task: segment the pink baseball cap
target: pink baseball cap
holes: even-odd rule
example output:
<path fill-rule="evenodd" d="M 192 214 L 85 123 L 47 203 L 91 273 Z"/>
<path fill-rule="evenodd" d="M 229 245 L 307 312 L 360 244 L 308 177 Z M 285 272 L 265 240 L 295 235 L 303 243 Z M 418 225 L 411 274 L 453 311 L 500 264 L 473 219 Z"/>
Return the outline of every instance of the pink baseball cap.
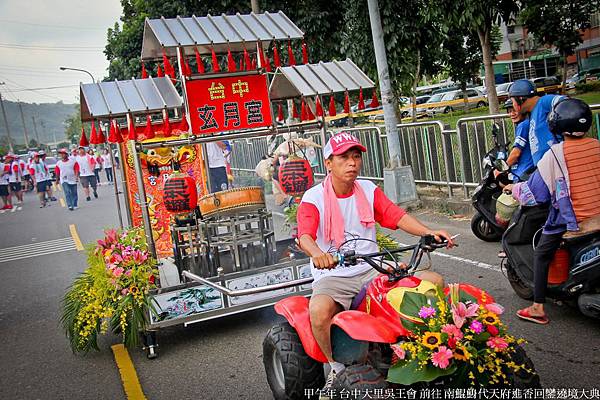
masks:
<path fill-rule="evenodd" d="M 347 132 L 343 132 L 338 134 L 331 137 L 328 141 L 326 145 L 323 149 L 323 153 L 324 159 L 328 159 L 332 155 L 339 155 L 344 153 L 352 148 L 358 148 L 361 152 L 366 152 L 366 147 L 360 143 L 360 142 L 355 136 Z"/>

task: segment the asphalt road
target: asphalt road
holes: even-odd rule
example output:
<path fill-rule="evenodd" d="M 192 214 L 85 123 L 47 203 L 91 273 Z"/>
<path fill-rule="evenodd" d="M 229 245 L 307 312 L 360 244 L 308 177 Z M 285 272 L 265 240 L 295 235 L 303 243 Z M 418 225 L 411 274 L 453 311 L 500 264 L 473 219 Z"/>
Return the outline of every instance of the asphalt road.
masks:
<path fill-rule="evenodd" d="M 100 238 L 103 228 L 118 226 L 112 186 L 100 186 L 100 199 L 80 203 L 80 208 L 72 213 L 57 202 L 45 209 L 38 208 L 36 196 L 28 194 L 21 210 L 0 214 L 0 267 L 0 399 L 126 399 L 110 346 L 119 342 L 119 337 L 109 336 L 100 339 L 101 351 L 82 355 L 72 355 L 58 321 L 61 297 L 73 279 L 86 268 L 84 251 L 76 251 L 68 225 L 74 224 L 84 244 Z M 271 399 L 262 364 L 262 341 L 267 330 L 281 318 L 270 308 L 195 324 L 164 329 L 159 332 L 160 358 L 149 361 L 141 349 L 129 350 L 143 390 L 148 399 Z M 519 321 L 513 313 L 528 303 L 515 295 L 498 267 L 498 244 L 482 243 L 471 234 L 467 220 L 454 220 L 442 215 L 418 212 L 417 216 L 430 225 L 460 234 L 458 248 L 440 251 L 433 255 L 433 269 L 443 274 L 448 282 L 468 282 L 487 289 L 507 310 L 503 319 L 511 328 L 512 333 L 527 340 L 526 350 L 534 362 L 545 388 L 592 388 L 600 386 L 598 382 L 600 366 L 600 322 L 583 317 L 577 310 L 565 305 L 549 304 L 548 313 L 552 322 L 547 327 Z M 412 243 L 415 239 L 400 233 L 397 238 L 404 243 Z M 281 216 L 275 215 L 276 223 L 281 226 Z"/>

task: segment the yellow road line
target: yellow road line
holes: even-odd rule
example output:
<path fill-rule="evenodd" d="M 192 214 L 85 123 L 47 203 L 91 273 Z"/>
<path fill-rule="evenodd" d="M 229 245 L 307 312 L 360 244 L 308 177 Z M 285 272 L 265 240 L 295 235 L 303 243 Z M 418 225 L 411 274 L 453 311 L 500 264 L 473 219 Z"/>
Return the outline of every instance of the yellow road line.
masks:
<path fill-rule="evenodd" d="M 72 237 L 78 251 L 80 251 L 84 250 L 84 247 L 77 232 L 76 228 L 74 224 L 70 224 L 69 227 L 71 234 Z"/>
<path fill-rule="evenodd" d="M 129 354 L 123 344 L 116 344 L 111 347 L 113 351 L 116 363 L 117 364 L 123 385 L 124 390 L 128 400 L 145 400 L 146 398 L 141 387 L 136 371 Z"/>
<path fill-rule="evenodd" d="M 58 190 L 58 191 L 62 191 L 62 187 L 59 183 L 59 185 L 56 185 L 56 186 Z"/>
<path fill-rule="evenodd" d="M 59 201 L 62 207 L 65 207 L 65 202 L 63 198 L 59 198 Z"/>

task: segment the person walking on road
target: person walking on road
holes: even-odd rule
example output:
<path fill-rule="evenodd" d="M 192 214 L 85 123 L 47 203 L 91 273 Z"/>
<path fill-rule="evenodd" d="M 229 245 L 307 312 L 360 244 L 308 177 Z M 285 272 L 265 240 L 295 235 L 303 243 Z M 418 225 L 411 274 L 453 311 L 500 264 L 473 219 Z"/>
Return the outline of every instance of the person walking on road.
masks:
<path fill-rule="evenodd" d="M 113 181 L 113 171 L 112 162 L 110 154 L 109 149 L 105 148 L 102 155 L 101 156 L 102 162 L 102 166 L 104 169 L 106 174 L 107 180 L 110 185 Z"/>
<path fill-rule="evenodd" d="M 29 165 L 29 171 L 31 176 L 33 180 L 34 185 L 40 201 L 40 208 L 44 208 L 47 204 L 46 197 L 46 189 L 47 181 L 46 181 L 48 173 L 46 165 L 42 162 L 38 153 L 34 151 L 31 163 Z"/>
<path fill-rule="evenodd" d="M 91 148 L 88 151 L 88 155 L 92 157 L 93 157 L 95 163 L 94 164 L 94 174 L 98 185 L 102 184 L 101 183 L 100 177 L 100 173 L 102 166 L 102 161 L 99 154 L 94 152 Z"/>
<path fill-rule="evenodd" d="M 79 175 L 80 181 L 85 193 L 86 197 L 86 201 L 91 201 L 90 190 L 90 185 L 92 188 L 94 197 L 98 199 L 97 188 L 97 183 L 96 178 L 94 172 L 95 162 L 95 158 L 86 153 L 84 147 L 79 147 L 78 154 L 75 159 L 79 166 Z"/>
<path fill-rule="evenodd" d="M 9 174 L 8 172 L 9 164 L 6 164 L 7 161 L 5 156 L 0 165 L 0 197 L 2 198 L 3 204 L 2 210 L 12 209 L 11 198 L 9 188 Z"/>
<path fill-rule="evenodd" d="M 10 153 L 6 156 L 8 167 L 4 169 L 8 172 L 9 180 L 10 192 L 9 196 L 15 195 L 19 204 L 23 203 L 22 185 L 21 182 L 23 175 L 21 164 L 18 159 L 14 154 Z"/>
<path fill-rule="evenodd" d="M 70 158 L 67 148 L 59 150 L 59 156 L 62 158 L 56 163 L 55 172 L 63 189 L 68 209 L 72 211 L 77 208 L 78 201 L 77 182 L 79 179 L 79 165 L 74 156 Z"/>
<path fill-rule="evenodd" d="M 44 164 L 46 167 L 47 174 L 45 179 L 46 185 L 46 196 L 47 200 L 52 201 L 57 201 L 57 199 L 53 194 L 53 189 L 52 187 L 53 183 L 49 168 L 47 164 L 46 163 L 46 152 L 42 150 L 38 151 L 41 160 Z"/>

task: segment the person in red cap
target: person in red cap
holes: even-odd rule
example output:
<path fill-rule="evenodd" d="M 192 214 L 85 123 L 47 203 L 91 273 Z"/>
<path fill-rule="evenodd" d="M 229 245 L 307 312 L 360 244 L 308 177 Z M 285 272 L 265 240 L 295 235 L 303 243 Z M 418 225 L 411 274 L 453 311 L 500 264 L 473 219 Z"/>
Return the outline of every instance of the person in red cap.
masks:
<path fill-rule="evenodd" d="M 2 210 L 12 209 L 12 205 L 10 193 L 9 188 L 9 178 L 10 164 L 12 160 L 7 154 L 0 163 L 0 197 L 2 198 L 3 204 Z"/>
<path fill-rule="evenodd" d="M 61 184 L 65 195 L 65 199 L 69 210 L 72 211 L 77 208 L 78 199 L 77 186 L 77 182 L 79 179 L 79 166 L 74 156 L 70 158 L 67 149 L 59 149 L 59 155 L 61 158 L 56 164 L 55 170 L 57 178 Z"/>
<path fill-rule="evenodd" d="M 19 205 L 23 203 L 22 183 L 20 182 L 23 178 L 23 166 L 20 159 L 15 155 L 10 153 L 6 156 L 10 161 L 8 162 L 9 168 L 8 168 L 10 192 L 9 197 L 13 194 L 16 196 Z"/>
<path fill-rule="evenodd" d="M 357 179 L 362 165 L 362 154 L 366 149 L 355 136 L 348 133 L 340 133 L 330 138 L 323 150 L 327 175 L 324 181 L 305 192 L 297 212 L 299 245 L 310 257 L 311 270 L 313 277 L 313 292 L 309 305 L 310 318 L 314 337 L 331 365 L 331 370 L 324 389 L 330 388 L 337 374 L 344 370 L 344 365 L 333 360 L 330 339 L 330 327 L 333 316 L 343 310 L 349 310 L 353 298 L 365 284 L 379 274 L 369 265 L 365 263 L 337 269 L 334 254 L 352 250 L 359 254 L 379 252 L 376 240 L 376 222 L 385 228 L 398 229 L 417 236 L 432 235 L 439 241 L 447 239 L 449 248 L 454 245 L 447 231 L 430 229 L 389 200 L 381 189 L 370 181 Z M 419 277 L 443 286 L 443 279 L 438 273 L 422 272 Z"/>
<path fill-rule="evenodd" d="M 32 156 L 32 160 L 29 165 L 29 169 L 30 175 L 33 179 L 33 183 L 36 188 L 37 193 L 40 201 L 40 208 L 44 208 L 47 204 L 46 199 L 46 185 L 47 187 L 46 179 L 48 172 L 47 168 L 41 160 L 38 152 L 33 152 Z"/>

